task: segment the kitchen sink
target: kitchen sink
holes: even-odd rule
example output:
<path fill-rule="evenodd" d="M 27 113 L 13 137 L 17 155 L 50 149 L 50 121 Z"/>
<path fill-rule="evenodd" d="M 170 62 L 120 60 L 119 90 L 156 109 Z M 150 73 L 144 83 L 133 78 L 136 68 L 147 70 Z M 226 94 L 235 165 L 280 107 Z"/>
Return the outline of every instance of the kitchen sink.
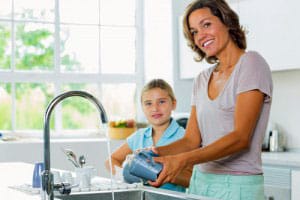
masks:
<path fill-rule="evenodd" d="M 142 189 L 135 189 L 121 190 L 107 191 L 87 192 L 71 193 L 70 195 L 56 196 L 55 198 L 63 200 L 157 200 L 171 200 L 169 199 L 176 200 L 211 200 L 211 198 L 202 197 L 198 196 L 165 190 L 153 188 L 149 189 L 144 188 Z M 114 192 L 114 199 L 113 198 L 112 192 L 113 194 Z"/>

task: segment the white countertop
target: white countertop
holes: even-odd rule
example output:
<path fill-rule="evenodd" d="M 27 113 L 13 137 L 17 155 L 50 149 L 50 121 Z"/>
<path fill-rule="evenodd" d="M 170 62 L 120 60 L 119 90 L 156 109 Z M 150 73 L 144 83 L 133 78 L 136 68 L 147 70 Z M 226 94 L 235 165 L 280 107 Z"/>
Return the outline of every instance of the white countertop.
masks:
<path fill-rule="evenodd" d="M 282 166 L 291 167 L 300 168 L 300 152 L 263 152 L 262 155 L 262 159 L 263 165 L 278 165 Z"/>
<path fill-rule="evenodd" d="M 0 163 L 0 197 L 6 197 L 3 199 L 12 200 L 40 200 L 41 196 L 37 190 L 31 188 L 32 181 L 32 177 L 34 165 L 26 163 L 20 162 L 8 162 L 6 163 Z M 118 183 L 118 187 L 115 185 L 110 185 L 110 180 L 106 178 L 98 177 L 94 177 L 92 181 L 94 185 L 94 190 L 107 190 L 110 186 L 115 189 L 119 188 L 124 187 L 123 189 L 134 189 L 138 187 L 138 184 L 125 184 Z M 20 188 L 24 189 L 29 192 L 21 191 L 20 192 Z M 79 192 L 79 188 L 76 188 L 75 192 Z M 33 191 L 32 195 L 29 191 Z M 63 171 L 62 169 L 58 171 Z"/>
<path fill-rule="evenodd" d="M 0 163 L 0 175 L 1 179 L 0 184 L 0 190 L 1 198 L 12 200 L 39 200 L 41 199 L 40 195 L 34 195 L 26 194 L 26 193 L 9 188 L 9 186 L 14 186 L 19 184 L 20 185 L 26 183 L 31 184 L 31 182 L 32 174 L 34 166 L 32 164 L 20 163 Z"/>

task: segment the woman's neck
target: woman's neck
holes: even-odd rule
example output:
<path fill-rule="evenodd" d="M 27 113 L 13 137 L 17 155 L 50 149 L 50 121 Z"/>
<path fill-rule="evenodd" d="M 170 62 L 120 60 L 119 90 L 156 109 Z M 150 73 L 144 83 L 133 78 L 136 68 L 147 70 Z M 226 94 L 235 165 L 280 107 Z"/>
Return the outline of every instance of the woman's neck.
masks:
<path fill-rule="evenodd" d="M 241 56 L 242 55 L 246 52 L 244 51 L 246 50 L 238 48 L 235 44 L 235 43 L 232 42 L 227 45 L 227 46 L 217 57 L 219 61 L 218 65 L 217 66 L 216 71 L 225 71 L 235 66 Z"/>

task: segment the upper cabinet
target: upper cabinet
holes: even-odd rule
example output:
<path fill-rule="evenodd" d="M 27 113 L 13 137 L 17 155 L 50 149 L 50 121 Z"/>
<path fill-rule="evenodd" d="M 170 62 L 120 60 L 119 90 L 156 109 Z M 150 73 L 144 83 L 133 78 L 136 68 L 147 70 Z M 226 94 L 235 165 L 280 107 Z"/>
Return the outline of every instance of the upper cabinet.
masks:
<path fill-rule="evenodd" d="M 292 69 L 300 68 L 300 21 L 299 23 L 300 13 L 299 9 L 300 5 L 300 1 L 296 0 L 230 0 L 229 3 L 237 12 L 240 18 L 241 25 L 245 27 L 248 32 L 246 36 L 247 38 L 248 50 L 254 50 L 259 52 L 267 61 L 273 71 Z"/>
<path fill-rule="evenodd" d="M 183 31 L 183 27 L 182 22 L 183 18 L 181 15 L 178 20 L 178 26 L 179 50 L 179 57 L 180 77 L 182 79 L 191 79 L 196 77 L 202 70 L 206 69 L 212 65 L 203 60 L 200 62 L 196 62 L 194 59 L 195 54 L 190 47 L 187 46 L 187 41 L 184 36 Z"/>

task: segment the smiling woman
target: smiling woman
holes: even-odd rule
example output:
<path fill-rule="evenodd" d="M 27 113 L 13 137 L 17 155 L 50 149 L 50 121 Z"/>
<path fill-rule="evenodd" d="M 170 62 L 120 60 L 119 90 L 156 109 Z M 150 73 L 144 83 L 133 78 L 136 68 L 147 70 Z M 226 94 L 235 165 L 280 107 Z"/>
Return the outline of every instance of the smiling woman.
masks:
<path fill-rule="evenodd" d="M 135 67 L 141 58 L 136 56 L 136 49 L 140 44 L 136 16 L 140 16 L 140 1 L 130 0 L 119 1 L 113 0 L 93 0 L 82 3 L 82 0 L 66 1 L 47 0 L 40 2 L 32 0 L 1 1 L 0 16 L 0 95 L 1 104 L 0 108 L 1 112 L 0 123 L 0 130 L 19 133 L 24 132 L 38 131 L 40 136 L 42 131 L 43 114 L 48 103 L 54 96 L 69 90 L 82 90 L 87 91 L 103 101 L 109 117 L 113 118 L 120 117 L 136 118 L 136 90 L 138 85 L 142 85 L 141 73 L 143 69 Z M 55 112 L 51 125 L 55 132 L 61 134 L 65 129 L 79 130 L 83 132 L 95 132 L 99 127 L 97 114 L 85 102 L 74 99 L 63 102 L 60 109 Z M 128 117 L 128 112 L 122 104 L 126 104 L 126 108 L 132 110 Z M 120 94 L 119 98 L 115 98 L 116 93 Z"/>

